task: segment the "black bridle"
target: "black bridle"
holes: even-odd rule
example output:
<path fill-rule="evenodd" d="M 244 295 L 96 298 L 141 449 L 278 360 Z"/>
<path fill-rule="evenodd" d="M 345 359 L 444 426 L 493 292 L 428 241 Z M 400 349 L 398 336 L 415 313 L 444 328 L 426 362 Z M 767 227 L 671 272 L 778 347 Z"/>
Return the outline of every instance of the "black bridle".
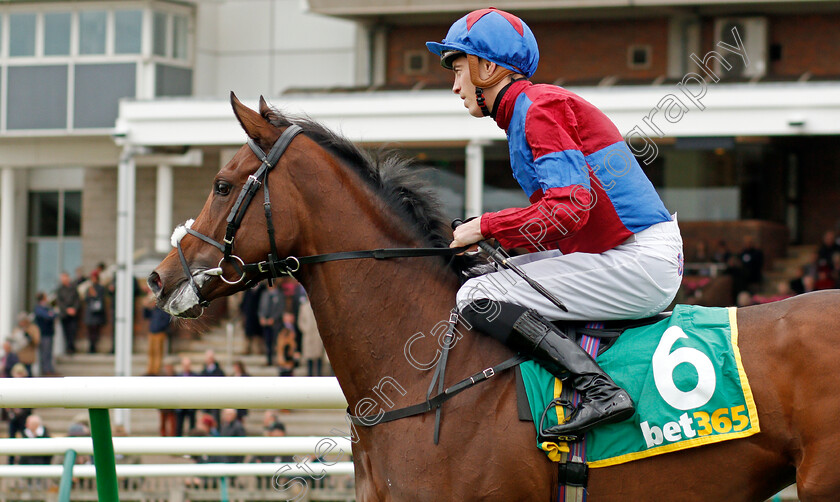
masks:
<path fill-rule="evenodd" d="M 263 162 L 254 174 L 249 176 L 227 218 L 226 232 L 222 243 L 192 229 L 187 224 L 183 227 L 187 234 L 192 235 L 220 250 L 224 254 L 216 268 L 204 271 L 205 275 L 217 276 L 227 284 L 235 285 L 247 280 L 246 285 L 265 279 L 271 281 L 276 278 L 285 275 L 293 276 L 303 265 L 341 260 L 371 258 L 378 260 L 405 257 L 451 256 L 465 251 L 466 247 L 456 248 L 395 248 L 340 252 L 299 257 L 289 256 L 279 260 L 275 236 L 267 178 L 270 171 L 274 168 L 293 140 L 303 130 L 297 124 L 286 127 L 267 155 L 252 138 L 248 140 L 248 145 L 257 157 Z M 266 219 L 270 250 L 266 260 L 247 264 L 238 256 L 233 253 L 234 239 L 245 213 L 261 185 L 264 193 L 264 210 Z M 186 276 L 198 300 L 200 306 L 206 307 L 210 301 L 203 298 L 181 247 L 182 236 L 172 243 L 177 248 L 180 260 Z M 234 281 L 228 280 L 223 274 L 221 267 L 226 262 L 231 264 L 239 275 L 238 279 Z"/>

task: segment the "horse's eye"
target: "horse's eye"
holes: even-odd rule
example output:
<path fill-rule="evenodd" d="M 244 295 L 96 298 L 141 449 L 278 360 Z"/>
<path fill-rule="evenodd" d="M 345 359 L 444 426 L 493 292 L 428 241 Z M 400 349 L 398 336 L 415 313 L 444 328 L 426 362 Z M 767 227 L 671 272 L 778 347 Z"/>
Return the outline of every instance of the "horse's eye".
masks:
<path fill-rule="evenodd" d="M 216 181 L 214 187 L 215 193 L 222 196 L 226 196 L 230 193 L 232 185 L 225 181 Z"/>

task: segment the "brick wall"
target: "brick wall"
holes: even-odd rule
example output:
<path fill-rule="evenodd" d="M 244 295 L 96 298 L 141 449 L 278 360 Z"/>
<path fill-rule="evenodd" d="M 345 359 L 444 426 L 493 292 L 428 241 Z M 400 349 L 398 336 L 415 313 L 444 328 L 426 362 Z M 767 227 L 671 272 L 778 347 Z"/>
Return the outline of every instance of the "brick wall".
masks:
<path fill-rule="evenodd" d="M 85 170 L 82 197 L 82 244 L 83 256 L 82 262 L 83 270 L 87 273 L 99 263 L 114 264 L 116 254 L 117 168 L 89 168 Z"/>
<path fill-rule="evenodd" d="M 560 78 L 569 81 L 596 80 L 611 75 L 630 80 L 650 80 L 666 73 L 667 65 L 667 40 L 668 20 L 664 18 L 636 20 L 555 22 L 549 23 L 529 23 L 540 45 L 540 66 L 533 80 L 537 82 L 553 82 Z M 406 51 L 425 50 L 425 41 L 440 41 L 445 35 L 448 27 L 442 26 L 402 26 L 394 28 L 388 34 L 388 56 L 387 79 L 389 85 L 400 86 L 411 86 L 419 82 L 438 87 L 451 85 L 451 73 L 439 67 L 438 59 L 427 51 L 429 62 L 426 74 L 411 75 L 404 72 L 404 55 Z M 651 66 L 645 69 L 633 69 L 628 66 L 628 48 L 633 45 L 649 45 L 652 49 Z"/>
<path fill-rule="evenodd" d="M 595 82 L 607 76 L 616 76 L 622 81 L 649 81 L 667 73 L 668 31 L 668 18 L 533 22 L 526 17 L 540 45 L 541 56 L 539 68 L 533 80 L 537 82 L 553 82 L 561 79 L 566 82 Z M 768 45 L 775 45 L 781 48 L 781 58 L 771 62 L 768 49 L 768 77 L 797 77 L 808 70 L 815 76 L 840 76 L 840 29 L 840 14 L 767 15 Z M 448 25 L 394 26 L 388 34 L 388 51 L 387 84 L 398 87 L 410 87 L 420 82 L 433 87 L 451 87 L 451 73 L 440 68 L 436 57 L 428 53 L 428 72 L 412 75 L 404 71 L 405 52 L 425 50 L 425 41 L 440 41 L 446 33 Z M 628 64 L 628 48 L 633 45 L 649 45 L 652 49 L 650 68 L 633 70 Z M 702 54 L 713 49 L 718 41 L 714 29 L 716 17 L 701 17 L 700 50 Z M 748 16 L 761 16 L 762 12 L 753 12 Z"/>
<path fill-rule="evenodd" d="M 85 170 L 82 207 L 82 227 L 83 269 L 88 271 L 101 261 L 109 265 L 116 260 L 117 168 L 89 168 Z M 209 193 L 213 178 L 218 169 L 218 153 L 205 155 L 205 162 L 203 167 L 174 167 L 173 226 L 198 215 Z M 154 243 L 156 196 L 156 167 L 137 167 L 136 176 L 135 250 L 143 249 L 153 253 Z"/>
<path fill-rule="evenodd" d="M 840 228 L 840 149 L 836 147 L 838 137 L 816 138 L 803 138 L 797 150 L 800 166 L 800 196 L 801 204 L 800 223 L 801 241 L 806 244 L 819 244 L 825 230 Z"/>
<path fill-rule="evenodd" d="M 794 15 L 768 17 L 768 39 L 771 44 L 779 44 L 781 51 L 781 59 L 770 64 L 769 68 L 772 74 L 780 76 L 799 76 L 807 71 L 816 76 L 837 76 L 840 72 L 840 14 L 825 14 L 821 15 Z"/>

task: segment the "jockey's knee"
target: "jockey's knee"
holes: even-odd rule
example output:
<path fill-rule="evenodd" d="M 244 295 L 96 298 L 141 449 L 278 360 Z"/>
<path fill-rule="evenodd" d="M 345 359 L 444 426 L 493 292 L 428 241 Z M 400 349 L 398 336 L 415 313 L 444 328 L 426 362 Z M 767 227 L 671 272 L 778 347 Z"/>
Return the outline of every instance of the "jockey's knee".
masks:
<path fill-rule="evenodd" d="M 514 304 L 483 298 L 468 303 L 459 309 L 461 317 L 471 328 L 481 331 L 507 345 L 515 323 L 527 310 L 527 308 Z"/>
<path fill-rule="evenodd" d="M 486 275 L 473 278 L 465 282 L 458 291 L 456 295 L 456 306 L 459 311 L 474 301 L 485 299 L 497 301 L 504 301 L 504 291 L 500 291 L 495 282 L 488 280 L 488 277 L 493 274 L 486 274 Z"/>

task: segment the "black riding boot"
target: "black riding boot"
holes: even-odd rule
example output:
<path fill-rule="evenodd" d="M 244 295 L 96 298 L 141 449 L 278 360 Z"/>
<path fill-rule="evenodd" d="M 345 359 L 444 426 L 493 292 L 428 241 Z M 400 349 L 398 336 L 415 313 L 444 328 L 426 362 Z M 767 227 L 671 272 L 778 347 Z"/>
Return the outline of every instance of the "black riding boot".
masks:
<path fill-rule="evenodd" d="M 544 436 L 562 436 L 568 438 L 580 438 L 589 429 L 598 425 L 624 420 L 633 415 L 635 409 L 632 400 L 626 392 L 616 385 L 613 381 L 581 347 L 535 311 L 513 304 L 482 299 L 465 306 L 461 311 L 463 317 L 471 326 L 484 332 L 512 348 L 530 356 L 540 365 L 558 378 L 565 379 L 571 374 L 572 385 L 581 395 L 581 403 L 572 413 L 566 422 L 543 431 Z"/>
<path fill-rule="evenodd" d="M 515 323 L 510 342 L 516 348 L 527 353 L 539 364 L 555 376 L 571 373 L 571 382 L 581 396 L 581 403 L 571 414 L 566 422 L 549 428 L 543 431 L 543 436 L 553 436 L 582 437 L 587 430 L 599 425 L 624 420 L 633 415 L 635 409 L 631 397 L 607 375 L 587 352 L 534 310 L 527 310 Z"/>

